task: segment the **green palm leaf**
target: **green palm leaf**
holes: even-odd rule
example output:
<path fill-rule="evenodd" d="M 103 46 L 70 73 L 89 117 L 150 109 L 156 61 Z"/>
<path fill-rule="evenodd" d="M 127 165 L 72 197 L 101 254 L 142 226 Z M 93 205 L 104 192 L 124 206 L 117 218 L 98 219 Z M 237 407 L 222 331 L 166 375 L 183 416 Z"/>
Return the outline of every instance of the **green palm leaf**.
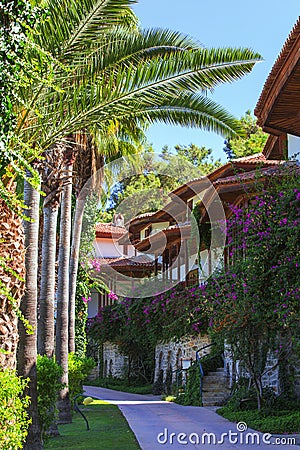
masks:
<path fill-rule="evenodd" d="M 84 45 L 90 46 L 92 42 L 96 39 L 98 35 L 103 33 L 103 30 L 119 23 L 124 23 L 124 13 L 131 17 L 135 21 L 135 16 L 128 7 L 137 1 L 134 0 L 49 0 L 46 4 L 47 8 L 47 19 L 39 25 L 37 41 L 41 47 L 47 50 L 54 55 L 58 55 L 63 59 L 68 57 L 72 58 L 72 53 L 75 49 Z"/>
<path fill-rule="evenodd" d="M 147 30 L 143 31 L 112 26 L 117 20 L 121 21 L 120 14 L 126 10 L 131 2 L 123 0 L 81 0 L 68 2 L 69 10 L 65 0 L 49 0 L 50 10 L 49 20 L 45 22 L 45 37 L 41 38 L 43 27 L 39 28 L 38 41 L 42 44 L 43 40 L 54 48 L 61 46 L 60 54 L 56 59 L 52 56 L 52 71 L 53 83 L 38 86 L 33 88 L 30 96 L 35 93 L 34 99 L 25 115 L 26 121 L 22 129 L 27 141 L 33 143 L 38 141 L 41 148 L 47 148 L 57 140 L 79 130 L 96 127 L 103 131 L 111 121 L 130 121 L 139 127 L 157 121 L 199 127 L 221 133 L 228 137 L 240 132 L 233 117 L 213 102 L 203 95 L 223 82 L 233 82 L 251 71 L 255 63 L 261 59 L 260 55 L 252 50 L 239 48 L 209 49 L 202 48 L 190 38 L 169 30 Z M 26 105 L 26 88 L 20 95 Z M 58 9 L 62 5 L 61 18 L 56 17 Z"/>

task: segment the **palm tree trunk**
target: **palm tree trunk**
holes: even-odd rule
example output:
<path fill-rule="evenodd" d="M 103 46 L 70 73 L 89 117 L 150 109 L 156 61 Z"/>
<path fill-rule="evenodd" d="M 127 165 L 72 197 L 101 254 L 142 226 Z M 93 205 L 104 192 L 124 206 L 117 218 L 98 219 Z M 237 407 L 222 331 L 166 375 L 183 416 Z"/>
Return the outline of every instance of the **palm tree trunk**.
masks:
<path fill-rule="evenodd" d="M 66 385 L 60 392 L 58 401 L 59 415 L 59 423 L 71 423 L 72 419 L 71 414 L 71 408 L 68 387 L 68 315 L 69 293 L 69 268 L 70 248 L 71 226 L 72 192 L 72 164 L 67 167 L 67 175 L 68 181 L 64 187 L 62 196 L 60 228 L 59 255 L 58 281 L 57 292 L 57 310 L 56 333 L 56 359 L 63 369 L 63 375 L 60 381 Z"/>
<path fill-rule="evenodd" d="M 80 194 L 76 201 L 75 213 L 74 217 L 73 226 L 72 241 L 70 259 L 69 282 L 69 290 L 70 288 L 69 297 L 69 352 L 75 352 L 75 308 L 76 286 L 78 267 L 79 258 L 80 242 L 81 235 L 85 201 L 87 195 L 83 196 Z"/>
<path fill-rule="evenodd" d="M 25 258 L 24 237 L 22 221 L 7 205 L 4 200 L 0 199 L 0 217 L 1 217 L 0 230 L 1 241 L 0 250 L 0 348 L 3 352 L 0 351 L 0 368 L 16 369 L 16 358 L 18 339 L 18 320 L 16 311 L 19 307 L 21 299 L 24 293 L 25 284 L 24 280 L 25 276 Z M 9 272 L 7 268 L 14 271 Z M 13 185 L 10 190 L 14 190 Z"/>
<path fill-rule="evenodd" d="M 37 284 L 38 262 L 38 242 L 39 220 L 39 194 L 29 183 L 25 181 L 24 188 L 24 200 L 29 209 L 25 209 L 25 213 L 31 221 L 24 221 L 25 243 L 26 252 L 25 256 L 26 280 L 25 293 L 21 301 L 20 310 L 33 328 L 31 335 L 26 329 L 23 322 L 19 320 L 19 335 L 20 337 L 18 349 L 18 374 L 25 378 L 29 378 L 29 384 L 25 394 L 31 397 L 29 412 L 32 421 L 29 426 L 27 439 L 23 448 L 26 450 L 39 450 L 43 448 L 41 433 L 38 416 L 37 393 L 37 373 L 36 369 L 37 349 L 37 338 L 36 334 L 37 318 L 37 306 L 38 288 Z"/>
<path fill-rule="evenodd" d="M 42 355 L 46 355 L 50 358 L 54 355 L 54 309 L 55 287 L 55 271 L 56 249 L 56 233 L 58 210 L 56 206 L 54 207 L 49 204 L 45 205 L 43 210 L 44 222 L 42 248 L 42 264 L 41 279 L 40 294 L 39 309 L 38 332 L 38 352 Z"/>

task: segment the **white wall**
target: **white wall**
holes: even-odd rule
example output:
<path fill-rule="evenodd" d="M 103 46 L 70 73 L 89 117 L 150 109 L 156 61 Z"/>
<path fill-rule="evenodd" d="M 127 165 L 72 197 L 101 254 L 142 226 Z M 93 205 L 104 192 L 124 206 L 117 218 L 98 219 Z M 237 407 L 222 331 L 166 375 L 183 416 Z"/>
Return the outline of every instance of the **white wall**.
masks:
<path fill-rule="evenodd" d="M 98 293 L 96 292 L 91 292 L 91 296 L 92 300 L 88 302 L 88 318 L 90 318 L 96 316 L 98 312 Z"/>
<path fill-rule="evenodd" d="M 295 160 L 295 159 L 299 160 L 300 146 L 300 137 L 292 135 L 288 135 L 288 158 L 291 159 Z"/>
<path fill-rule="evenodd" d="M 95 248 L 96 256 L 99 257 L 121 257 L 123 254 L 123 246 L 120 246 L 116 240 L 115 242 L 110 239 L 98 239 L 100 238 L 94 240 L 93 247 Z"/>

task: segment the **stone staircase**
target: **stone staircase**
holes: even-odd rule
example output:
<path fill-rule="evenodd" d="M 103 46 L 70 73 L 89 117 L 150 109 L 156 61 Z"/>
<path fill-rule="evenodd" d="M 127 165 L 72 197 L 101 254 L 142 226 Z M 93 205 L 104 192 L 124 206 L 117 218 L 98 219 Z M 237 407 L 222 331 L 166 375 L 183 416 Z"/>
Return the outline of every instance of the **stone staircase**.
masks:
<path fill-rule="evenodd" d="M 230 389 L 228 379 L 224 371 L 224 368 L 219 368 L 214 372 L 210 372 L 203 377 L 203 387 L 202 398 L 203 406 L 219 406 L 223 405 L 228 398 L 230 394 Z"/>

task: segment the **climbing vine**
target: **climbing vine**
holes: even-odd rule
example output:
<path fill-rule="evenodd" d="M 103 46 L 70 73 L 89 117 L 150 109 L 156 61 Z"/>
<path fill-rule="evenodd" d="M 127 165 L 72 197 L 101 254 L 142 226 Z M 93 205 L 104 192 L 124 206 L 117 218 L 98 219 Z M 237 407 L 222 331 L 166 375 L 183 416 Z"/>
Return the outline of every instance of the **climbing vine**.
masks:
<path fill-rule="evenodd" d="M 293 355 L 299 354 L 300 308 L 300 280 L 299 276 L 300 256 L 299 246 L 300 238 L 300 185 L 298 169 L 287 168 L 278 172 L 264 184 L 260 185 L 261 191 L 258 195 L 249 194 L 248 207 L 231 206 L 231 216 L 223 226 L 227 226 L 227 251 L 230 257 L 231 265 L 215 273 L 205 284 L 191 288 L 178 286 L 165 293 L 139 299 L 124 298 L 121 302 L 102 309 L 96 317 L 88 322 L 89 333 L 102 343 L 107 340 L 117 343 L 128 341 L 143 344 L 147 341 L 153 347 L 159 342 L 179 339 L 185 335 L 207 332 L 228 343 L 234 359 L 239 360 L 241 365 L 250 376 L 257 394 L 258 409 L 261 405 L 263 388 L 263 377 L 266 372 L 266 363 L 271 351 L 274 357 L 274 367 L 290 367 L 293 362 Z"/>

